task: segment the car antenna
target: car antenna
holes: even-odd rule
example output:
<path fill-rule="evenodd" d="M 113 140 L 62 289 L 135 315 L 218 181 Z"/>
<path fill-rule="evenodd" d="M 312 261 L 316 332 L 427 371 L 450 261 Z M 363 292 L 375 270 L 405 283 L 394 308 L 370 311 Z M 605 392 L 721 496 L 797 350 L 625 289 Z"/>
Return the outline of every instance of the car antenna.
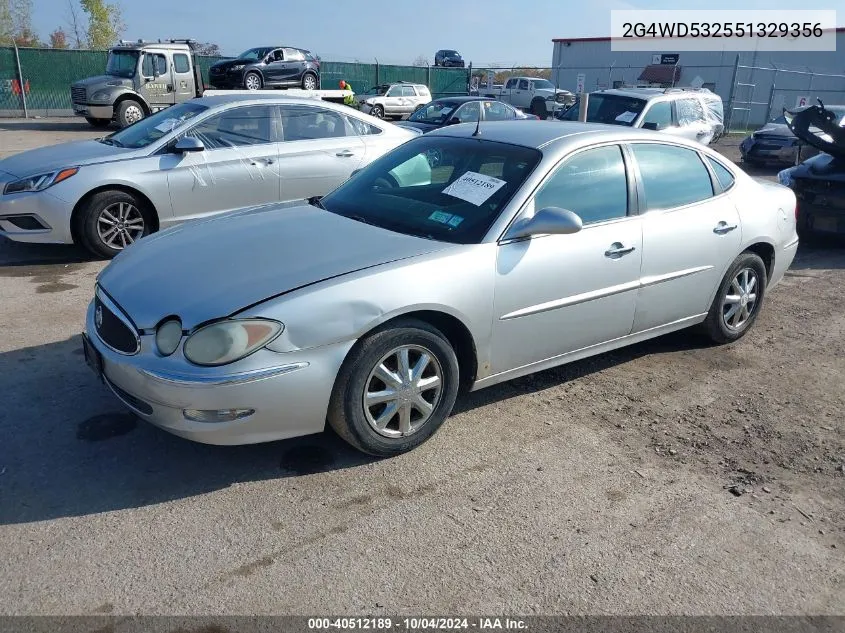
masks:
<path fill-rule="evenodd" d="M 472 133 L 472 137 L 475 137 L 480 136 L 480 130 L 481 112 L 479 112 L 479 119 L 478 119 L 476 128 L 473 134 Z"/>

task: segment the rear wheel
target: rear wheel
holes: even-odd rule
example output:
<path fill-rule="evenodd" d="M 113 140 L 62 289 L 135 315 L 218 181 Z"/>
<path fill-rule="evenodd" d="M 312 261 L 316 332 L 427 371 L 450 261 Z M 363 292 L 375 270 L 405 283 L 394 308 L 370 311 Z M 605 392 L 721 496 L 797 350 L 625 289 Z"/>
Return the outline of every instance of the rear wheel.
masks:
<path fill-rule="evenodd" d="M 263 87 L 263 83 L 261 78 L 259 74 L 255 72 L 248 72 L 244 79 L 244 85 L 245 89 L 250 90 L 259 90 Z"/>
<path fill-rule="evenodd" d="M 763 261 L 756 253 L 744 252 L 736 259 L 725 276 L 703 324 L 704 330 L 712 341 L 719 344 L 731 343 L 744 336 L 754 323 L 762 306 L 767 282 L 767 272 Z"/>
<path fill-rule="evenodd" d="M 127 127 L 141 120 L 146 116 L 142 105 L 138 102 L 132 99 L 128 99 L 121 102 L 118 107 L 117 117 L 117 121 L 121 128 Z"/>
<path fill-rule="evenodd" d="M 136 195 L 121 190 L 108 190 L 96 194 L 87 201 L 79 217 L 79 234 L 84 246 L 95 255 L 110 259 L 138 240 L 152 232 L 152 217 L 145 205 Z"/>
<path fill-rule="evenodd" d="M 312 73 L 307 73 L 303 76 L 302 83 L 302 88 L 306 90 L 316 90 L 318 82 L 316 76 Z"/>
<path fill-rule="evenodd" d="M 394 456 L 411 450 L 429 439 L 445 421 L 454 406 L 459 386 L 459 368 L 454 350 L 440 331 L 420 320 L 399 321 L 388 329 L 378 331 L 363 339 L 351 350 L 337 377 L 328 412 L 328 421 L 335 431 L 349 443 L 363 452 L 382 457 Z"/>
<path fill-rule="evenodd" d="M 95 118 L 91 117 L 86 117 L 86 121 L 93 127 L 100 129 L 108 127 L 111 123 L 110 119 Z"/>

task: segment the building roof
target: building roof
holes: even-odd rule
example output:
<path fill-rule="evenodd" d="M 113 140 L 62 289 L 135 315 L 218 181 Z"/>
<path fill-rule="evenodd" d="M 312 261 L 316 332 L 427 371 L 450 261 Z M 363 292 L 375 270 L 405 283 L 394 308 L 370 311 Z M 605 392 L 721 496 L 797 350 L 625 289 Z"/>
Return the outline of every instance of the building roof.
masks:
<path fill-rule="evenodd" d="M 580 42 L 610 42 L 612 38 L 608 36 L 603 37 L 596 37 L 574 38 L 553 38 L 552 42 L 558 43 L 571 42 L 569 43 Z M 834 29 L 836 33 L 841 33 L 845 32 L 845 27 L 837 27 Z M 647 38 L 650 39 L 681 39 L 679 38 Z"/>

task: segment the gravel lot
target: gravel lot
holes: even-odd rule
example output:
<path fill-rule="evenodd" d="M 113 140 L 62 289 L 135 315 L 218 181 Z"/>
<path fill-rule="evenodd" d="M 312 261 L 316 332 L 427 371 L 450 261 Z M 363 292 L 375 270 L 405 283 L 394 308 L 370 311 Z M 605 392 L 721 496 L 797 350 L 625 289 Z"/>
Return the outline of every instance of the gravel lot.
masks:
<path fill-rule="evenodd" d="M 7 614 L 458 614 L 484 613 L 553 614 L 845 614 L 845 251 L 840 243 L 802 245 L 792 270 L 771 295 L 753 331 L 736 345 L 715 348 L 684 332 L 495 387 L 469 396 L 434 439 L 409 455 L 382 462 L 363 457 L 330 433 L 259 446 L 229 448 L 201 446 L 168 435 L 127 414 L 84 365 L 79 337 L 95 277 L 104 265 L 73 248 L 18 245 L 0 238 L 0 488 L 0 613 Z M 0 157 L 38 146 L 99 135 L 75 120 L 8 121 L 0 121 Z M 738 138 L 721 145 L 725 154 L 736 159 Z"/>

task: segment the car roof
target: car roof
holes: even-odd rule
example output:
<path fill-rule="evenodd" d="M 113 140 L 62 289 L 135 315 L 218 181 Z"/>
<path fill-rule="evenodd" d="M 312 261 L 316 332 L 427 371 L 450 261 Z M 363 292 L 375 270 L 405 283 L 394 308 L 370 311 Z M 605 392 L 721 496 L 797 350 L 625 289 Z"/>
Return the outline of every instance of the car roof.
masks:
<path fill-rule="evenodd" d="M 651 140 L 663 143 L 667 142 L 699 148 L 704 146 L 659 132 L 606 124 L 575 122 L 518 120 L 520 121 L 484 121 L 478 126 L 481 139 L 540 149 L 561 143 L 573 141 L 589 134 L 593 140 L 622 141 L 633 139 Z M 472 137 L 477 127 L 474 122 L 449 126 L 430 132 L 426 136 Z"/>
<path fill-rule="evenodd" d="M 451 97 L 441 97 L 436 99 L 432 101 L 432 103 L 436 102 L 445 101 L 460 103 L 475 101 L 496 101 L 495 97 L 477 96 L 470 96 L 458 95 Z"/>
<path fill-rule="evenodd" d="M 350 109 L 346 106 L 314 98 L 290 96 L 274 92 L 267 91 L 267 93 L 259 93 L 254 95 L 232 94 L 218 95 L 198 97 L 191 100 L 192 102 L 212 108 L 233 103 L 241 103 L 245 105 L 259 104 L 265 102 L 301 104 L 308 105 L 318 105 L 328 107 L 334 109 L 341 109 L 345 112 Z"/>

